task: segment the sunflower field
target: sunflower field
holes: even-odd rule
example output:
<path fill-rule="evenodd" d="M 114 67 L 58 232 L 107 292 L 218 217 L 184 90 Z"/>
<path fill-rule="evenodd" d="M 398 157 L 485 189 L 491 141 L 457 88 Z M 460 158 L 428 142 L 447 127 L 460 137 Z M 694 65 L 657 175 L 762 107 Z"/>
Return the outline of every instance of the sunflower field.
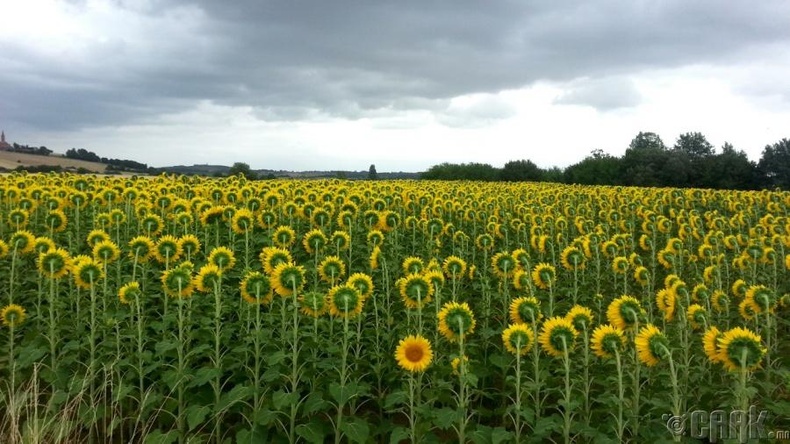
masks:
<path fill-rule="evenodd" d="M 790 324 L 790 193 L 460 182 L 301 180 L 246 181 L 242 176 L 218 179 L 179 176 L 119 177 L 14 173 L 0 178 L 0 441 L 6 443 L 138 442 L 145 443 L 370 443 L 670 442 L 691 439 L 686 421 L 692 412 L 763 412 L 759 429 L 709 427 L 705 439 L 781 438 L 790 427 Z"/>

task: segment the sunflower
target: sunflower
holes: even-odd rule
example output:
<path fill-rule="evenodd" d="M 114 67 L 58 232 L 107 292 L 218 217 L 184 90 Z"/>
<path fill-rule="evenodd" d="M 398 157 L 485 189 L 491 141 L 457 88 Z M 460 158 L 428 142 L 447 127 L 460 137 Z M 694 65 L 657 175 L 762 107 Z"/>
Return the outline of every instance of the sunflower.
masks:
<path fill-rule="evenodd" d="M 384 236 L 382 232 L 378 230 L 370 230 L 366 236 L 366 239 L 369 246 L 377 247 L 381 246 L 384 240 Z"/>
<path fill-rule="evenodd" d="M 0 319 L 5 326 L 13 328 L 17 327 L 24 323 L 26 317 L 26 313 L 25 309 L 21 306 L 16 304 L 9 304 L 3 308 L 0 312 Z"/>
<path fill-rule="evenodd" d="M 3 258 L 7 256 L 9 252 L 9 248 L 7 243 L 4 241 L 0 239 L 0 258 Z"/>
<path fill-rule="evenodd" d="M 530 261 L 529 254 L 524 248 L 520 248 L 515 250 L 511 253 L 513 258 L 517 263 L 521 267 L 525 269 L 530 269 Z"/>
<path fill-rule="evenodd" d="M 469 360 L 468 356 L 464 355 L 460 357 L 454 357 L 451 361 L 451 368 L 454 375 L 458 376 L 459 374 L 459 367 L 461 367 L 462 362 L 464 366 L 468 365 Z"/>
<path fill-rule="evenodd" d="M 45 223 L 47 227 L 55 232 L 61 232 L 65 230 L 68 223 L 68 219 L 65 213 L 60 209 L 53 209 L 45 218 Z"/>
<path fill-rule="evenodd" d="M 473 332 L 476 324 L 473 312 L 467 303 L 448 302 L 444 305 L 438 315 L 438 330 L 451 342 L 456 342 Z"/>
<path fill-rule="evenodd" d="M 651 323 L 640 329 L 635 339 L 635 344 L 639 361 L 650 367 L 659 363 L 661 359 L 666 356 L 668 349 L 668 343 L 667 339 L 661 331 Z"/>
<path fill-rule="evenodd" d="M 106 265 L 115 261 L 120 257 L 120 249 L 112 240 L 104 240 L 94 245 L 92 252 L 94 259 L 98 262 Z"/>
<path fill-rule="evenodd" d="M 322 231 L 318 229 L 313 229 L 304 236 L 302 244 L 308 254 L 314 254 L 319 251 L 323 249 L 326 245 L 328 241 L 326 237 Z"/>
<path fill-rule="evenodd" d="M 330 238 L 330 243 L 335 246 L 338 251 L 342 251 L 346 250 L 350 247 L 351 243 L 351 237 L 347 232 L 343 231 L 335 231 Z"/>
<path fill-rule="evenodd" d="M 418 274 L 422 272 L 425 267 L 423 262 L 421 258 L 411 256 L 406 258 L 405 258 L 402 264 L 402 267 L 404 274 Z"/>
<path fill-rule="evenodd" d="M 372 271 L 373 270 L 378 269 L 379 265 L 379 258 L 381 254 L 381 250 L 379 246 L 378 245 L 374 247 L 373 248 L 371 254 L 369 258 L 369 265 Z"/>
<path fill-rule="evenodd" d="M 773 312 L 777 303 L 777 299 L 774 293 L 767 287 L 763 285 L 755 285 L 746 290 L 745 299 L 750 300 L 757 309 L 757 313 L 761 313 L 766 311 Z"/>
<path fill-rule="evenodd" d="M 430 268 L 422 275 L 430 284 L 436 291 L 444 286 L 445 280 L 444 276 L 442 272 L 438 270 L 431 270 Z"/>
<path fill-rule="evenodd" d="M 666 269 L 671 269 L 674 265 L 675 260 L 676 262 L 677 257 L 676 253 L 671 250 L 664 249 L 657 252 L 657 257 L 660 264 Z"/>
<path fill-rule="evenodd" d="M 249 304 L 267 304 L 273 300 L 273 294 L 271 284 L 269 278 L 265 275 L 257 271 L 253 271 L 246 274 L 240 285 L 240 290 L 242 298 Z"/>
<path fill-rule="evenodd" d="M 584 254 L 577 246 L 569 245 L 561 252 L 560 259 L 563 268 L 570 271 L 577 270 L 584 270 L 586 258 Z"/>
<path fill-rule="evenodd" d="M 201 224 L 205 227 L 219 223 L 223 217 L 224 207 L 216 205 L 210 206 L 202 211 L 199 218 Z"/>
<path fill-rule="evenodd" d="M 610 359 L 615 357 L 615 353 L 619 353 L 624 349 L 626 342 L 625 334 L 622 330 L 609 324 L 605 324 L 597 327 L 593 332 L 591 342 L 591 348 L 595 355 L 603 359 Z"/>
<path fill-rule="evenodd" d="M 247 208 L 241 208 L 236 211 L 231 220 L 231 228 L 235 233 L 239 234 L 243 234 L 248 232 L 253 229 L 254 223 L 254 216 L 252 212 Z"/>
<path fill-rule="evenodd" d="M 171 235 L 164 235 L 157 242 L 154 249 L 153 254 L 157 261 L 164 264 L 169 264 L 175 262 L 180 258 L 182 251 L 179 247 L 178 239 Z"/>
<path fill-rule="evenodd" d="M 722 362 L 719 352 L 718 342 L 722 335 L 716 326 L 711 326 L 706 331 L 702 339 L 703 347 L 705 353 L 709 360 L 714 364 Z"/>
<path fill-rule="evenodd" d="M 232 250 L 223 246 L 213 248 L 208 257 L 208 262 L 213 264 L 220 268 L 221 271 L 226 272 L 233 268 L 236 262 L 235 256 Z"/>
<path fill-rule="evenodd" d="M 721 312 L 725 310 L 729 305 L 729 298 L 726 293 L 721 290 L 715 290 L 711 296 L 711 302 L 712 306 L 717 312 Z"/>
<path fill-rule="evenodd" d="M 362 273 L 354 273 L 347 279 L 347 284 L 352 286 L 358 289 L 362 298 L 366 299 L 373 295 L 374 287 L 373 280 L 369 275 Z"/>
<path fill-rule="evenodd" d="M 222 277 L 222 271 L 216 264 L 208 263 L 200 268 L 197 274 L 194 278 L 194 285 L 197 290 L 202 293 L 207 293 L 214 290 L 220 285 Z"/>
<path fill-rule="evenodd" d="M 110 240 L 112 240 L 107 232 L 101 229 L 95 229 L 90 231 L 86 237 L 87 244 L 92 248 L 93 247 L 100 242 Z"/>
<path fill-rule="evenodd" d="M 659 290 L 656 294 L 656 304 L 661 312 L 662 312 L 666 321 L 673 321 L 676 309 L 676 298 L 675 293 L 666 288 Z"/>
<path fill-rule="evenodd" d="M 790 254 L 789 254 L 787 255 L 786 255 L 784 263 L 785 265 L 786 269 L 790 270 Z"/>
<path fill-rule="evenodd" d="M 310 317 L 318 318 L 328 311 L 329 308 L 326 295 L 315 291 L 309 291 L 300 295 L 298 299 L 300 307 L 300 312 Z"/>
<path fill-rule="evenodd" d="M 692 304 L 688 307 L 687 314 L 687 318 L 692 328 L 696 330 L 700 328 L 707 323 L 707 314 L 705 308 L 698 304 Z"/>
<path fill-rule="evenodd" d="M 700 302 L 705 302 L 709 301 L 710 297 L 710 291 L 706 285 L 702 284 L 696 284 L 692 290 L 692 301 L 699 303 Z"/>
<path fill-rule="evenodd" d="M 356 317 L 362 312 L 363 304 L 363 300 L 357 288 L 347 284 L 336 286 L 331 289 L 328 294 L 329 311 L 331 315 L 335 317 L 350 318 Z"/>
<path fill-rule="evenodd" d="M 407 276 L 400 281 L 399 290 L 402 298 L 407 308 L 414 309 L 423 306 L 431 301 L 434 289 L 429 280 L 422 275 L 414 273 Z"/>
<path fill-rule="evenodd" d="M 635 281 L 644 287 L 648 285 L 650 280 L 649 270 L 645 267 L 640 265 L 636 267 L 633 274 Z"/>
<path fill-rule="evenodd" d="M 609 323 L 618 328 L 625 330 L 634 326 L 639 320 L 642 309 L 638 300 L 631 296 L 623 295 L 610 303 L 607 309 L 607 319 Z"/>
<path fill-rule="evenodd" d="M 551 356 L 556 357 L 560 357 L 564 355 L 567 350 L 568 354 L 573 349 L 575 340 L 578 334 L 571 321 L 563 317 L 555 316 L 545 321 L 542 326 L 541 332 L 538 339 L 544 351 Z"/>
<path fill-rule="evenodd" d="M 201 244 L 197 236 L 190 234 L 182 236 L 177 241 L 179 246 L 182 253 L 186 255 L 187 260 L 191 260 L 195 254 L 199 252 L 201 248 Z"/>
<path fill-rule="evenodd" d="M 617 274 L 626 274 L 629 268 L 629 263 L 626 257 L 622 256 L 618 256 L 613 259 L 612 266 L 612 271 Z"/>
<path fill-rule="evenodd" d="M 141 221 L 141 225 L 145 232 L 148 237 L 154 237 L 159 235 L 162 231 L 164 227 L 164 223 L 161 217 L 155 214 L 146 214 Z"/>
<path fill-rule="evenodd" d="M 329 283 L 331 285 L 335 285 L 335 283 L 345 275 L 346 271 L 344 262 L 338 256 L 328 256 L 322 260 L 318 267 L 319 274 L 322 281 Z"/>
<path fill-rule="evenodd" d="M 703 278 L 704 282 L 709 284 L 713 282 L 716 273 L 718 269 L 719 268 L 715 265 L 710 265 L 706 267 L 705 267 L 703 271 Z"/>
<path fill-rule="evenodd" d="M 42 275 L 51 279 L 59 279 L 67 275 L 70 270 L 71 259 L 69 253 L 65 249 L 59 248 L 55 248 L 39 254 L 38 261 L 37 263 L 39 271 Z"/>
<path fill-rule="evenodd" d="M 731 371 L 735 371 L 743 369 L 747 370 L 753 370 L 759 366 L 760 362 L 767 351 L 763 346 L 761 341 L 761 337 L 750 330 L 741 327 L 737 327 L 724 332 L 718 339 L 718 356 L 720 361 L 724 364 L 725 368 Z"/>
<path fill-rule="evenodd" d="M 515 324 L 525 323 L 526 324 L 533 324 L 542 318 L 542 313 L 540 309 L 540 303 L 535 297 L 520 297 L 513 300 L 509 307 L 509 313 L 510 321 Z"/>
<path fill-rule="evenodd" d="M 14 250 L 21 254 L 25 254 L 29 253 L 33 251 L 36 238 L 31 232 L 24 230 L 18 230 L 10 237 L 9 242 L 9 247 Z"/>
<path fill-rule="evenodd" d="M 163 272 L 161 278 L 162 286 L 164 293 L 174 297 L 186 298 L 191 296 L 194 290 L 194 287 L 192 281 L 192 268 L 188 265 L 181 264 L 178 266 L 170 269 Z"/>
<path fill-rule="evenodd" d="M 444 261 L 442 265 L 442 269 L 447 277 L 457 279 L 462 278 L 466 272 L 467 266 L 466 262 L 462 259 L 456 256 L 448 256 Z"/>
<path fill-rule="evenodd" d="M 605 256 L 614 258 L 619 252 L 620 248 L 618 244 L 611 240 L 607 240 L 601 245 L 601 249 Z"/>
<path fill-rule="evenodd" d="M 745 297 L 747 289 L 747 283 L 742 279 L 738 279 L 732 284 L 731 288 L 733 295 L 737 297 L 737 298 L 741 298 Z"/>
<path fill-rule="evenodd" d="M 78 261 L 74 261 L 72 265 L 72 273 L 74 280 L 76 286 L 83 289 L 89 289 L 104 277 L 103 269 L 100 265 L 100 263 L 89 257 L 85 256 Z"/>
<path fill-rule="evenodd" d="M 755 316 L 759 313 L 760 307 L 752 300 L 748 299 L 744 299 L 738 304 L 739 313 L 744 320 L 753 320 Z"/>
<path fill-rule="evenodd" d="M 298 292 L 305 286 L 305 271 L 304 267 L 289 263 L 282 263 L 275 268 L 271 277 L 271 283 L 274 290 L 278 295 L 285 297 L 292 296 L 294 291 Z"/>
<path fill-rule="evenodd" d="M 273 228 L 277 221 L 277 216 L 273 211 L 269 210 L 264 210 L 259 212 L 257 218 L 257 222 L 261 228 L 268 229 Z"/>
<path fill-rule="evenodd" d="M 264 247 L 259 255 L 264 271 L 271 276 L 277 266 L 284 263 L 289 263 L 293 262 L 292 258 L 288 250 L 275 247 Z"/>
<path fill-rule="evenodd" d="M 525 291 L 529 292 L 531 288 L 530 287 L 532 283 L 531 277 L 529 271 L 519 268 L 514 272 L 512 283 L 515 289 L 519 291 Z"/>
<path fill-rule="evenodd" d="M 291 246 L 295 242 L 296 238 L 296 233 L 290 226 L 282 225 L 276 228 L 272 236 L 272 242 L 277 246 L 281 248 L 285 249 Z"/>
<path fill-rule="evenodd" d="M 532 329 L 525 324 L 512 324 L 502 332 L 502 340 L 507 351 L 515 355 L 523 356 L 531 349 L 534 343 L 534 334 Z"/>
<path fill-rule="evenodd" d="M 39 254 L 47 253 L 57 248 L 56 247 L 55 242 L 50 238 L 45 236 L 41 236 L 35 238 L 33 245 L 35 252 Z"/>
<path fill-rule="evenodd" d="M 118 294 L 119 300 L 122 304 L 129 304 L 133 302 L 142 295 L 140 288 L 139 283 L 135 281 L 136 282 L 130 282 L 124 285 L 118 290 Z"/>
<path fill-rule="evenodd" d="M 576 330 L 581 331 L 587 331 L 592 326 L 593 320 L 593 314 L 592 310 L 586 307 L 578 305 L 574 305 L 566 315 L 565 318 L 571 322 Z"/>
<path fill-rule="evenodd" d="M 534 268 L 531 275 L 533 281 L 536 286 L 542 289 L 549 289 L 553 284 L 556 278 L 556 272 L 554 267 L 547 263 L 539 263 Z"/>
<path fill-rule="evenodd" d="M 399 366 L 403 369 L 410 372 L 424 372 L 430 364 L 433 356 L 431 345 L 427 339 L 420 335 L 410 335 L 400 341 L 394 354 Z"/>

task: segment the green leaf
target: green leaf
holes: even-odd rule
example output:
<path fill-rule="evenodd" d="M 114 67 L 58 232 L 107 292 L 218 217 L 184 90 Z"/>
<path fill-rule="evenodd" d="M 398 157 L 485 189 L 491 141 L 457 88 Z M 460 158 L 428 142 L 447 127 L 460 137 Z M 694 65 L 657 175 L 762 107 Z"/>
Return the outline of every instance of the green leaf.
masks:
<path fill-rule="evenodd" d="M 144 444 L 170 444 L 174 442 L 178 439 L 178 433 L 176 430 L 172 430 L 166 433 L 162 433 L 159 429 L 154 430 L 154 431 L 147 435 L 144 441 Z"/>
<path fill-rule="evenodd" d="M 306 399 L 303 405 L 303 412 L 302 414 L 306 416 L 316 412 L 325 410 L 328 407 L 329 403 L 324 400 L 321 393 L 317 391 L 310 394 Z"/>
<path fill-rule="evenodd" d="M 30 366 L 34 363 L 38 361 L 47 353 L 46 348 L 43 347 L 27 346 L 22 348 L 21 348 L 18 356 L 16 360 L 17 366 L 21 368 L 26 368 Z"/>
<path fill-rule="evenodd" d="M 244 385 L 236 385 L 230 392 L 223 394 L 219 402 L 214 409 L 214 413 L 222 412 L 226 410 L 231 406 L 246 399 L 251 395 L 252 391 L 250 388 Z"/>
<path fill-rule="evenodd" d="M 471 435 L 472 441 L 477 444 L 499 444 L 504 442 L 508 442 L 512 439 L 514 434 L 512 432 L 508 431 L 501 427 L 494 428 L 480 425 Z"/>
<path fill-rule="evenodd" d="M 208 406 L 201 406 L 191 405 L 186 409 L 186 413 L 188 428 L 189 432 L 193 430 L 204 421 L 205 417 L 212 411 Z"/>
<path fill-rule="evenodd" d="M 405 405 L 408 400 L 408 393 L 403 390 L 399 390 L 389 394 L 385 399 L 384 406 L 386 410 L 392 409 L 393 407 Z"/>
<path fill-rule="evenodd" d="M 318 444 L 323 444 L 326 433 L 322 424 L 318 420 L 314 419 L 310 423 L 298 425 L 295 430 L 297 434 L 309 443 Z"/>
<path fill-rule="evenodd" d="M 298 394 L 294 393 L 287 393 L 282 390 L 278 390 L 272 394 L 272 402 L 274 407 L 278 410 L 282 410 L 286 407 L 291 405 L 297 401 Z"/>
<path fill-rule="evenodd" d="M 500 369 L 505 370 L 511 367 L 511 365 L 514 360 L 511 356 L 499 354 L 493 354 L 489 356 L 488 360 L 491 364 Z"/>
<path fill-rule="evenodd" d="M 286 357 L 285 353 L 281 351 L 276 352 L 264 358 L 267 364 L 268 365 L 276 365 L 283 361 Z"/>
<path fill-rule="evenodd" d="M 451 427 L 457 420 L 457 415 L 456 410 L 448 407 L 445 407 L 435 410 L 433 423 L 438 427 L 445 430 Z"/>
<path fill-rule="evenodd" d="M 410 432 L 407 428 L 403 427 L 397 427 L 392 430 L 389 443 L 392 444 L 399 444 L 400 442 L 409 438 Z"/>
<path fill-rule="evenodd" d="M 340 429 L 351 442 L 362 443 L 367 442 L 369 434 L 369 424 L 363 418 L 355 417 L 351 417 L 342 423 Z"/>
<path fill-rule="evenodd" d="M 195 372 L 192 380 L 188 386 L 190 388 L 199 387 L 204 385 L 210 381 L 215 379 L 220 373 L 219 369 L 213 368 L 208 368 L 204 367 L 199 369 Z"/>
<path fill-rule="evenodd" d="M 236 435 L 235 443 L 240 444 L 266 444 L 271 442 L 271 438 L 269 438 L 266 430 L 256 428 L 252 430 L 246 429 L 240 430 Z"/>
<path fill-rule="evenodd" d="M 160 356 L 171 350 L 175 350 L 177 347 L 177 341 L 164 341 L 156 342 L 155 347 L 156 354 Z"/>

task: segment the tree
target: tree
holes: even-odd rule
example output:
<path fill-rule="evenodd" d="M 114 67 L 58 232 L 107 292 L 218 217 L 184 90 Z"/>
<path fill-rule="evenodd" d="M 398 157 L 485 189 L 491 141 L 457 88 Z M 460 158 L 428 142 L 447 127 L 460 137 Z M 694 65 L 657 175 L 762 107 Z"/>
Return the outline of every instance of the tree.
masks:
<path fill-rule="evenodd" d="M 517 161 L 510 161 L 506 163 L 501 171 L 500 178 L 504 181 L 540 181 L 543 177 L 543 172 L 536 164 L 529 160 L 519 160 Z"/>
<path fill-rule="evenodd" d="M 639 132 L 637 136 L 632 140 L 629 146 L 629 150 L 636 149 L 648 149 L 665 150 L 666 147 L 661 138 L 657 134 L 650 132 Z"/>
<path fill-rule="evenodd" d="M 708 142 L 704 135 L 698 132 L 688 132 L 679 136 L 673 148 L 675 150 L 682 151 L 688 154 L 692 161 L 704 157 L 710 156 L 714 154 L 714 146 Z"/>
<path fill-rule="evenodd" d="M 257 178 L 254 172 L 250 168 L 250 166 L 246 163 L 240 162 L 236 162 L 230 168 L 228 172 L 228 176 L 239 175 L 243 175 L 246 179 L 250 180 L 254 180 Z"/>
<path fill-rule="evenodd" d="M 764 176 L 766 181 L 765 186 L 778 187 L 784 190 L 790 189 L 790 139 L 782 139 L 781 141 L 765 147 L 758 165 L 760 170 Z"/>
<path fill-rule="evenodd" d="M 564 173 L 564 180 L 566 183 L 590 185 L 622 185 L 621 170 L 622 159 L 609 155 L 600 150 L 593 150 L 590 156 L 578 163 L 567 167 Z"/>
<path fill-rule="evenodd" d="M 725 189 L 746 190 L 759 188 L 759 174 L 756 164 L 748 159 L 747 155 L 742 151 L 737 151 L 730 143 L 726 143 L 722 146 L 721 153 L 711 156 L 705 160 L 701 169 L 702 173 L 699 186 L 704 188 Z"/>
<path fill-rule="evenodd" d="M 369 168 L 368 175 L 368 180 L 377 180 L 378 178 L 376 168 L 374 164 L 371 164 Z"/>
<path fill-rule="evenodd" d="M 488 164 L 473 163 L 463 164 L 452 164 L 447 162 L 433 166 L 420 175 L 422 179 L 431 180 L 468 180 L 495 181 L 499 179 L 501 171 Z"/>

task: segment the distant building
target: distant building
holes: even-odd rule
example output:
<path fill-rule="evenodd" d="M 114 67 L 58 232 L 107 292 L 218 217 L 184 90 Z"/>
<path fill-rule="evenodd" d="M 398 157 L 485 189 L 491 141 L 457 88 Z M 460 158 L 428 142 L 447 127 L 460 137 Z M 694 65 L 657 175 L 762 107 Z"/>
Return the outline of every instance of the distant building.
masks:
<path fill-rule="evenodd" d="M 1 132 L 0 133 L 0 151 L 9 151 L 13 150 L 13 146 L 12 146 L 6 142 L 4 131 L 3 131 Z"/>

